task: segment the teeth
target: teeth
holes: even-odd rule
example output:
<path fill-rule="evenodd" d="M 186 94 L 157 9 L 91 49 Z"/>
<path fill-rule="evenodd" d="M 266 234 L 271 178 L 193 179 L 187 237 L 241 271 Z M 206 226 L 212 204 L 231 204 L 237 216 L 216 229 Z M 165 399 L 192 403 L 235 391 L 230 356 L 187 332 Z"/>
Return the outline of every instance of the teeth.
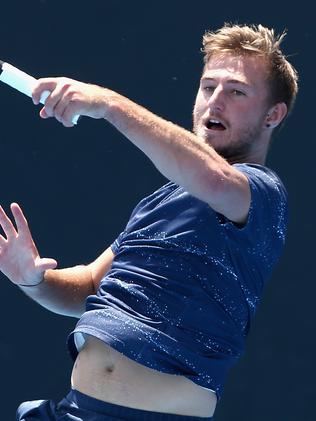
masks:
<path fill-rule="evenodd" d="M 221 121 L 214 118 L 212 118 L 207 121 L 206 126 L 208 129 L 221 130 L 225 130 L 226 128 L 222 122 Z"/>

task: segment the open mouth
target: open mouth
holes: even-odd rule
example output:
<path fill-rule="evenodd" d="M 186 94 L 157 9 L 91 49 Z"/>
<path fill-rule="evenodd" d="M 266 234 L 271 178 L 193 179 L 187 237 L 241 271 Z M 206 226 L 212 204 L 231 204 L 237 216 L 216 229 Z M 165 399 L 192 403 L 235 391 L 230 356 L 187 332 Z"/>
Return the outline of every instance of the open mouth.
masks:
<path fill-rule="evenodd" d="M 211 119 L 206 122 L 206 126 L 209 130 L 213 130 L 220 131 L 226 130 L 226 128 L 220 121 L 213 119 Z"/>

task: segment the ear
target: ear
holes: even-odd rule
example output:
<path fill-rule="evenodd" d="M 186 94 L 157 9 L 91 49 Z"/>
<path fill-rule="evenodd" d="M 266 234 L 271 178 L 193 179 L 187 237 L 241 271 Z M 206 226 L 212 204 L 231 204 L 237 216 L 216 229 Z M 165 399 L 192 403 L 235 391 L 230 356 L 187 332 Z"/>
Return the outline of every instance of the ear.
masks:
<path fill-rule="evenodd" d="M 265 119 L 265 127 L 273 129 L 277 127 L 282 121 L 285 117 L 287 113 L 287 107 L 286 105 L 283 101 L 282 103 L 278 103 L 274 105 L 269 109 Z"/>

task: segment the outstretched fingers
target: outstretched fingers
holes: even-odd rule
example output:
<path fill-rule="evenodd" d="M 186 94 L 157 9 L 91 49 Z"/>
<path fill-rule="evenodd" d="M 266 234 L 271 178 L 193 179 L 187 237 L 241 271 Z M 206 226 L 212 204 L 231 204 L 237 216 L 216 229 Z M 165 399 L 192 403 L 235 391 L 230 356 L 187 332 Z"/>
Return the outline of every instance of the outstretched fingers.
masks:
<path fill-rule="evenodd" d="M 7 215 L 3 209 L 1 205 L 0 206 L 0 224 L 7 239 L 16 238 L 17 234 L 17 232 L 13 224 L 10 219 Z M 4 240 L 3 236 L 2 239 Z"/>
<path fill-rule="evenodd" d="M 18 204 L 16 203 L 12 203 L 10 207 L 16 224 L 17 230 L 16 234 L 18 234 L 22 236 L 30 236 L 31 238 L 31 234 L 29 229 L 27 220 L 24 215 L 22 210 Z M 12 222 L 11 225 L 13 226 Z"/>
<path fill-rule="evenodd" d="M 23 243 L 32 244 L 32 246 L 36 252 L 38 254 L 37 250 L 33 240 L 31 232 L 29 228 L 27 220 L 20 206 L 16 203 L 11 203 L 11 209 L 16 225 L 18 233 Z M 53 269 L 57 266 L 57 262 L 55 259 L 47 258 L 42 258 L 38 255 L 35 260 L 35 265 L 37 268 L 42 270 Z"/>

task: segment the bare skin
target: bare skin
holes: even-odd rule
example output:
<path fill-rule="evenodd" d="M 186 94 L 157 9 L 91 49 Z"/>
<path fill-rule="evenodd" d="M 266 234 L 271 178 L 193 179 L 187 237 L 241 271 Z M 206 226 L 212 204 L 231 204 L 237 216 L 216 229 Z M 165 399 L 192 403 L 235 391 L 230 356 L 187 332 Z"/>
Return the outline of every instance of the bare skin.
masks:
<path fill-rule="evenodd" d="M 240 58 L 227 55 L 212 58 L 205 68 L 194 108 L 194 134 L 162 119 L 126 98 L 110 90 L 64 78 L 52 78 L 40 79 L 33 93 L 33 102 L 38 105 L 43 90 L 52 91 L 40 113 L 41 118 L 54 117 L 66 127 L 73 127 L 72 119 L 76 115 L 105 119 L 112 124 L 135 145 L 143 151 L 167 178 L 184 187 L 187 191 L 236 223 L 246 223 L 251 197 L 247 178 L 230 164 L 237 162 L 264 162 L 273 129 L 282 121 L 287 111 L 284 103 L 270 104 L 268 100 L 268 87 L 266 83 L 266 66 L 262 60 L 246 57 Z M 204 417 L 211 417 L 216 407 L 216 397 L 214 393 L 199 386 L 181 376 L 173 376 L 155 371 L 138 364 L 93 338 L 89 338 L 78 356 L 72 375 L 72 386 L 80 391 L 101 400 L 135 408 L 168 413 Z M 56 269 L 57 264 L 55 260 L 40 257 L 22 211 L 17 204 L 12 204 L 11 208 L 16 228 L 6 213 L 0 207 L 0 223 L 5 233 L 0 238 L 0 270 L 29 296 L 46 308 L 57 313 L 78 317 L 84 312 L 85 298 L 96 291 L 102 278 L 110 268 L 114 257 L 111 250 L 107 249 L 90 265 L 64 269 Z"/>
<path fill-rule="evenodd" d="M 108 402 L 138 409 L 183 415 L 207 417 L 216 410 L 216 394 L 199 386 L 184 377 L 165 374 L 145 367 L 131 360 L 93 337 L 89 337 L 77 358 L 73 370 L 71 382 L 73 388 L 92 397 Z M 85 311 L 85 300 L 87 296 L 96 292 L 105 273 L 110 269 L 114 255 L 109 247 L 90 265 L 58 270 L 49 270 L 58 264 L 54 259 L 41 259 L 31 235 L 27 222 L 20 207 L 12 203 L 11 207 L 17 230 L 0 206 L 0 222 L 6 237 L 0 236 L 0 265 L 3 272 L 29 296 L 51 311 L 61 314 L 78 317 Z"/>
<path fill-rule="evenodd" d="M 126 357 L 95 338 L 89 337 L 78 356 L 72 372 L 72 387 L 88 395 L 104 401 L 132 408 L 157 412 L 190 416 L 209 417 L 214 413 L 217 401 L 215 393 L 201 387 L 184 377 L 162 373 L 139 364 Z"/>

